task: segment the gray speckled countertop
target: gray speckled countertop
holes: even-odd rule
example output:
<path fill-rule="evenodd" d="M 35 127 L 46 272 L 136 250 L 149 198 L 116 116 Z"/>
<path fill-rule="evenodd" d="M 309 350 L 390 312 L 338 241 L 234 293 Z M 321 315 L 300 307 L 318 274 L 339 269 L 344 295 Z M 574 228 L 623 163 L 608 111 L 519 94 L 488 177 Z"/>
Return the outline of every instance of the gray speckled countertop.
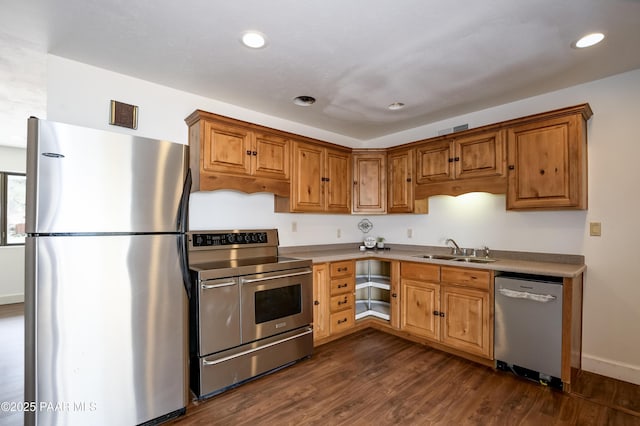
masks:
<path fill-rule="evenodd" d="M 332 262 L 353 259 L 357 260 L 371 258 L 418 262 L 499 271 L 574 278 L 585 271 L 584 256 L 540 253 L 492 251 L 490 256 L 497 261 L 489 263 L 469 263 L 449 260 L 427 259 L 422 256 L 433 254 L 449 254 L 448 249 L 444 247 L 397 245 L 393 244 L 388 245 L 389 250 L 372 250 L 360 251 L 357 243 L 315 246 L 280 247 L 279 253 L 284 256 L 309 259 L 316 263 Z"/>

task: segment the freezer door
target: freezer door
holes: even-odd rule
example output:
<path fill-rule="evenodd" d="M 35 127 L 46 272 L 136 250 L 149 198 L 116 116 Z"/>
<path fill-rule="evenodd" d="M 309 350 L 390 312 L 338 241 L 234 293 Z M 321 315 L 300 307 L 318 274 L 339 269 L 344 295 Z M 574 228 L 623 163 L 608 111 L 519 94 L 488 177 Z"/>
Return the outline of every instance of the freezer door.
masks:
<path fill-rule="evenodd" d="M 85 128 L 30 118 L 28 128 L 27 163 L 27 234 L 138 232 L 177 232 L 178 228 L 181 197 L 186 176 L 188 160 L 188 147 L 180 144 Z"/>
<path fill-rule="evenodd" d="M 187 377 L 187 301 L 178 258 L 179 235 L 85 236 L 28 237 L 26 246 L 28 265 L 26 296 L 25 399 L 36 403 L 37 412 L 26 413 L 25 424 L 50 425 L 130 425 L 138 424 L 186 408 L 188 390 Z"/>

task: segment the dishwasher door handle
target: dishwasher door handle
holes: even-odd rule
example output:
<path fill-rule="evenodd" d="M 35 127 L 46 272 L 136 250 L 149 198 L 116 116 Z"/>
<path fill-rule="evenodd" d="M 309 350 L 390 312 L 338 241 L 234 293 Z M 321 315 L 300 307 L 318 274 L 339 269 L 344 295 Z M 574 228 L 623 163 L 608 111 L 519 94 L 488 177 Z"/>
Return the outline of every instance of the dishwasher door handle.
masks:
<path fill-rule="evenodd" d="M 545 295 L 532 293 L 524 291 L 520 291 L 503 288 L 501 288 L 497 291 L 503 296 L 511 298 L 524 299 L 530 300 L 542 303 L 546 303 L 551 301 L 556 300 L 556 296 L 550 295 L 549 294 Z"/>

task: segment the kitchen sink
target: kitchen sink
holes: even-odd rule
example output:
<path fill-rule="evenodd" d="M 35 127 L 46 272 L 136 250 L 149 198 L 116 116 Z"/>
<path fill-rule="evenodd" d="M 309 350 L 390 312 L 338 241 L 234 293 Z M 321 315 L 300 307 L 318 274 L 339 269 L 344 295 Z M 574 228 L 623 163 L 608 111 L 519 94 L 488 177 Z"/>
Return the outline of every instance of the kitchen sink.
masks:
<path fill-rule="evenodd" d="M 445 255 L 434 254 L 430 255 L 426 255 L 418 256 L 426 259 L 441 260 L 446 260 L 458 262 L 475 263 L 482 264 L 491 263 L 496 261 L 496 259 L 484 257 L 477 257 L 454 255 Z"/>

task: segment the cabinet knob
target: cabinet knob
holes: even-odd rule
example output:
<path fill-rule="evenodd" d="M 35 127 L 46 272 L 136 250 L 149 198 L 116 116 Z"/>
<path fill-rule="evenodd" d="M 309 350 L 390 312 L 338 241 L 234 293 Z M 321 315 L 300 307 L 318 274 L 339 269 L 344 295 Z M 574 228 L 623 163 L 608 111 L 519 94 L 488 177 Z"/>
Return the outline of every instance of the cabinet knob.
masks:
<path fill-rule="evenodd" d="M 439 316 L 441 317 L 445 317 L 445 313 L 443 312 L 439 312 Z"/>
<path fill-rule="evenodd" d="M 356 185 L 357 185 L 357 181 L 354 180 L 353 184 Z"/>
<path fill-rule="evenodd" d="M 250 156 L 251 155 L 251 151 L 249 150 L 248 150 L 245 152 L 247 153 L 245 154 Z"/>
<path fill-rule="evenodd" d="M 448 158 L 448 162 L 450 163 L 454 162 L 454 159 L 452 158 Z"/>
<path fill-rule="evenodd" d="M 412 180 L 409 176 L 406 180 L 406 182 L 411 182 Z"/>
<path fill-rule="evenodd" d="M 390 295 L 394 298 L 397 298 L 397 293 L 393 293 Z"/>
<path fill-rule="evenodd" d="M 320 304 L 321 303 L 317 300 L 315 300 L 314 302 L 314 306 L 315 304 L 316 306 Z"/>
<path fill-rule="evenodd" d="M 460 157 L 455 157 L 454 160 L 456 162 L 460 161 Z"/>
<path fill-rule="evenodd" d="M 515 168 L 515 166 L 513 165 L 509 165 L 508 168 L 510 170 L 514 170 Z"/>
<path fill-rule="evenodd" d="M 255 156 L 257 156 L 257 151 L 252 151 L 252 155 Z"/>
<path fill-rule="evenodd" d="M 435 310 L 434 309 L 433 314 L 434 316 L 438 316 L 439 314 L 439 312 Z"/>

